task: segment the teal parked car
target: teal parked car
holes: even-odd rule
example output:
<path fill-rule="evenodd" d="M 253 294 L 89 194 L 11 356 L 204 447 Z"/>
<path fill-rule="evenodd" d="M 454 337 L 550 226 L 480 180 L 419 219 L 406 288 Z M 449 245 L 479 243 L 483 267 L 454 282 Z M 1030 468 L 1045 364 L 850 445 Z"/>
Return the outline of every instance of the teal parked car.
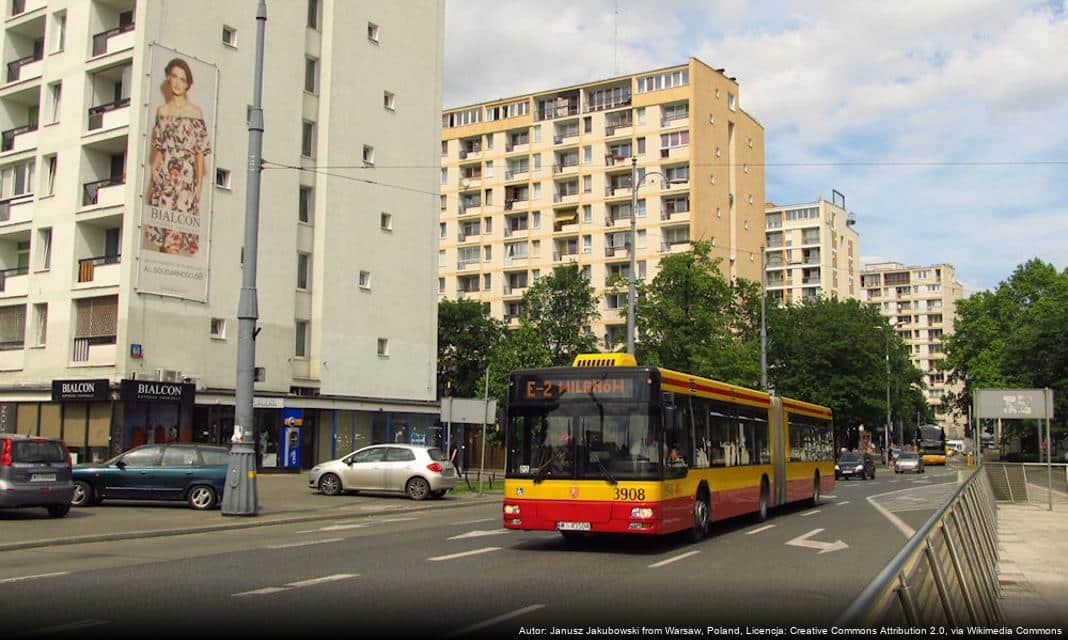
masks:
<path fill-rule="evenodd" d="M 76 465 L 73 469 L 74 492 L 71 504 L 78 507 L 99 505 L 102 500 L 147 500 L 186 501 L 191 508 L 199 510 L 212 509 L 220 503 L 223 494 L 227 469 L 228 448 L 201 444 L 152 444 L 137 447 L 102 463 Z"/>

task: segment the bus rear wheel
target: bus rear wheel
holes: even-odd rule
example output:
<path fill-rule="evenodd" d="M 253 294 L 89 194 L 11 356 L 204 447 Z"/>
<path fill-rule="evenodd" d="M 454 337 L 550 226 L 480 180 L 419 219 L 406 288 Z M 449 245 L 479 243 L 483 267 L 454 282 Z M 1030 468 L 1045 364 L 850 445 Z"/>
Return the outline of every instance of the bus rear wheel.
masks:
<path fill-rule="evenodd" d="M 693 523 L 690 532 L 690 538 L 692 542 L 698 542 L 702 540 L 707 536 L 709 527 L 709 508 L 707 495 L 703 492 L 699 492 L 695 499 L 693 510 Z"/>
<path fill-rule="evenodd" d="M 768 512 L 769 489 L 766 481 L 762 481 L 759 502 L 758 510 L 756 514 L 756 518 L 758 522 L 763 522 L 767 520 Z"/>

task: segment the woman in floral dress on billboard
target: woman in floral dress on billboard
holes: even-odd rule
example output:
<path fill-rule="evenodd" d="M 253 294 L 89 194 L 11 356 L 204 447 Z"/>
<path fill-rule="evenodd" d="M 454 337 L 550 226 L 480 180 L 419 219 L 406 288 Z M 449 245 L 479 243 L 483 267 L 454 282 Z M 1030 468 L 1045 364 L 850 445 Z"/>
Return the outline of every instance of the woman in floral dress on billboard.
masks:
<path fill-rule="evenodd" d="M 211 153 L 206 125 L 201 108 L 188 100 L 188 91 L 194 81 L 189 65 L 180 58 L 174 58 L 165 67 L 166 78 L 160 88 L 166 101 L 157 110 L 151 141 L 150 170 L 146 200 L 147 205 L 167 211 L 177 221 L 187 228 L 191 225 L 199 226 L 201 193 L 204 180 L 205 156 Z M 151 225 L 144 225 L 143 248 L 158 252 L 186 256 L 196 255 L 199 249 L 199 233 Z"/>

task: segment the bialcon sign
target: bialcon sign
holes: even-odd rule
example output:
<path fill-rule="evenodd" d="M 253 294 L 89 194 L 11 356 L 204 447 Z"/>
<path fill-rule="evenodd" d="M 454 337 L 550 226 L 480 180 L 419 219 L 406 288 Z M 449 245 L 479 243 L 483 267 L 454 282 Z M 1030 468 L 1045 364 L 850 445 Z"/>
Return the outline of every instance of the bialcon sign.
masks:
<path fill-rule="evenodd" d="M 179 402 L 193 399 L 195 392 L 195 384 L 189 383 L 175 383 L 139 380 L 122 380 L 122 394 L 125 402 L 151 402 L 164 401 Z"/>
<path fill-rule="evenodd" d="M 110 382 L 106 379 L 83 380 L 52 380 L 52 402 L 84 401 L 107 401 L 110 388 Z"/>

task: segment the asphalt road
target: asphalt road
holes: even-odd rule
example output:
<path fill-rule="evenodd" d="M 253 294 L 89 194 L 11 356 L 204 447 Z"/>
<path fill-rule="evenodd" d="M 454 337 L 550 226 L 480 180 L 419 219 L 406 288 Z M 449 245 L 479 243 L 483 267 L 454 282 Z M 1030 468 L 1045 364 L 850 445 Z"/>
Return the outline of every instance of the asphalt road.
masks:
<path fill-rule="evenodd" d="M 334 520 L 211 533 L 9 551 L 1 555 L 0 588 L 5 635 L 46 637 L 173 637 L 210 632 L 221 637 L 308 637 L 326 633 L 357 637 L 521 637 L 550 634 L 553 628 L 636 630 L 690 627 L 712 636 L 714 626 L 828 626 L 904 544 L 908 532 L 919 527 L 956 487 L 956 470 L 930 467 L 925 475 L 895 475 L 882 469 L 872 481 L 844 481 L 816 508 L 789 507 L 775 511 L 765 524 L 742 518 L 717 524 L 712 538 L 692 545 L 677 537 L 662 539 L 599 536 L 571 545 L 552 532 L 514 532 L 501 529 L 499 502 L 425 512 L 361 516 L 357 511 Z"/>

